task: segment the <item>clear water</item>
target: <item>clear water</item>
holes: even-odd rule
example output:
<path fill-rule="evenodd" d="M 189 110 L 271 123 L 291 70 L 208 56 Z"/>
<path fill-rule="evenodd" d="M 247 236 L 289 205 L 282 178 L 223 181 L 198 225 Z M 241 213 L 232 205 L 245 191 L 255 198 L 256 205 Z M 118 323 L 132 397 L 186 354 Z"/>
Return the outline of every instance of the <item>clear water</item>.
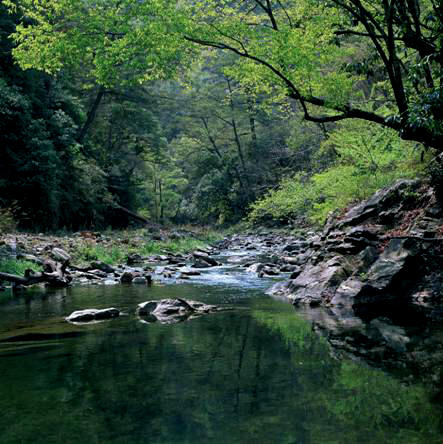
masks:
<path fill-rule="evenodd" d="M 329 345 L 312 330 L 311 325 L 297 315 L 291 305 L 270 299 L 262 292 L 270 283 L 247 275 L 231 265 L 184 283 L 138 287 L 107 286 L 80 287 L 50 292 L 38 289 L 28 291 L 26 296 L 13 299 L 7 294 L 0 297 L 0 444 L 36 443 L 243 443 L 339 444 L 354 443 L 443 443 L 441 428 L 442 412 L 427 389 L 415 384 L 405 385 L 382 371 L 349 361 L 333 359 Z M 143 324 L 134 314 L 136 305 L 147 299 L 182 297 L 234 308 L 173 325 Z M 91 325 L 75 326 L 64 321 L 64 317 L 76 309 L 112 306 L 124 310 L 127 316 Z"/>

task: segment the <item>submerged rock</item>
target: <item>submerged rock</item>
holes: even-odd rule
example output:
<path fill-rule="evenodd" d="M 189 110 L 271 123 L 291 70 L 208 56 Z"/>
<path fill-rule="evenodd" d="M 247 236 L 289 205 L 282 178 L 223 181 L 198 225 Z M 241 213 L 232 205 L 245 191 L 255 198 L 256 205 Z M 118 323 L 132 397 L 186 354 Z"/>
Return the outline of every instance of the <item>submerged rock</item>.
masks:
<path fill-rule="evenodd" d="M 120 315 L 120 311 L 118 309 L 111 307 L 112 308 L 100 309 L 88 309 L 76 311 L 72 313 L 72 314 L 65 318 L 69 322 L 89 322 L 97 320 L 103 320 L 117 317 Z"/>

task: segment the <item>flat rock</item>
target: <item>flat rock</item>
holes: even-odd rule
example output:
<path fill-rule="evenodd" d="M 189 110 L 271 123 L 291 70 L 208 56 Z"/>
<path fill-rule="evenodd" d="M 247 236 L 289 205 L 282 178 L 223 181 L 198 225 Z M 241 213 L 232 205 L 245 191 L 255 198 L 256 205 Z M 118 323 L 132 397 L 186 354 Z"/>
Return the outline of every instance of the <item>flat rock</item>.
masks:
<path fill-rule="evenodd" d="M 76 311 L 72 313 L 72 314 L 65 318 L 69 322 L 89 322 L 99 320 L 103 320 L 117 317 L 120 315 L 120 311 L 118 309 L 111 307 L 112 308 L 100 309 L 88 309 Z"/>

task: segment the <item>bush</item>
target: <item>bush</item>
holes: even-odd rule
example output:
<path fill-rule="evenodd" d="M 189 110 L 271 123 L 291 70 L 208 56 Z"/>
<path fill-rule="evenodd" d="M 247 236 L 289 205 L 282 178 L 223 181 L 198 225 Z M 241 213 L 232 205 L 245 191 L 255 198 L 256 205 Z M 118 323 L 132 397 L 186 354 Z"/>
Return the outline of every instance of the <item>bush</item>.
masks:
<path fill-rule="evenodd" d="M 348 121 L 340 124 L 329 136 L 320 149 L 318 156 L 328 156 L 332 150 L 337 158 L 328 168 L 307 178 L 298 174 L 291 178 L 283 180 L 277 190 L 273 190 L 253 204 L 247 219 L 251 224 L 266 223 L 270 221 L 289 222 L 301 217 L 307 218 L 310 222 L 322 225 L 331 211 L 340 210 L 352 203 L 366 198 L 379 189 L 398 179 L 415 177 L 424 171 L 426 164 L 418 161 L 419 154 L 412 143 L 402 141 L 395 132 L 364 121 Z"/>

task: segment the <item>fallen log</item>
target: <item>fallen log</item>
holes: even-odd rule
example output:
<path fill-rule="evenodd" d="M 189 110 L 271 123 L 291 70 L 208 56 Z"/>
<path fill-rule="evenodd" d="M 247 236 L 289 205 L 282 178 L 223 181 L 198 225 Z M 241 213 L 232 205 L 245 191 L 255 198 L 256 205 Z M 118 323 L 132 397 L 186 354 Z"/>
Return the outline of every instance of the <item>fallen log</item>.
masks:
<path fill-rule="evenodd" d="M 114 211 L 115 210 L 122 212 L 128 216 L 142 223 L 146 226 L 153 228 L 158 228 L 162 227 L 158 224 L 149 220 L 138 214 L 122 206 L 118 205 L 114 207 Z"/>

